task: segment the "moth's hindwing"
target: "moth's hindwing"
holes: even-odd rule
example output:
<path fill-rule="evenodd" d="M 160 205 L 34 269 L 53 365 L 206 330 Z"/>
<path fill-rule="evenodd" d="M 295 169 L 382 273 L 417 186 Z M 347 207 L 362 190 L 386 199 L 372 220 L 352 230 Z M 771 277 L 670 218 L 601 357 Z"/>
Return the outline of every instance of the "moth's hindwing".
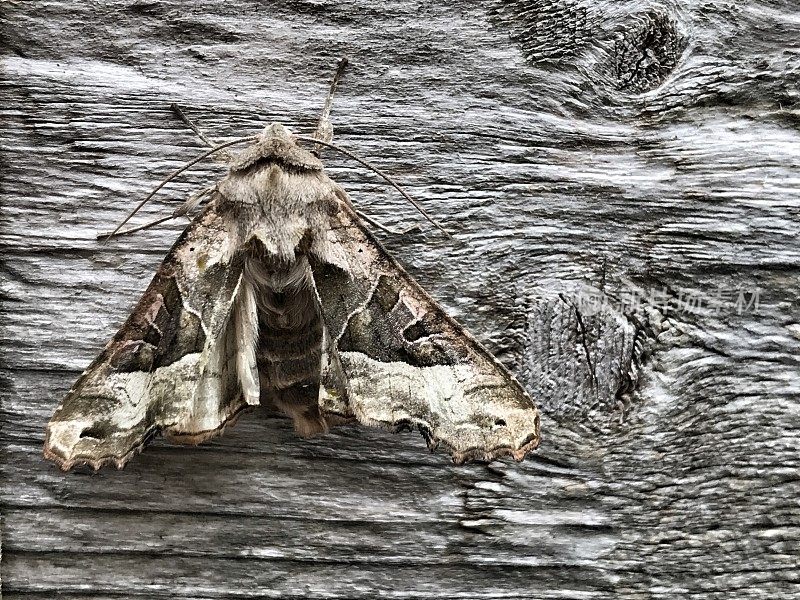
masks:
<path fill-rule="evenodd" d="M 228 327 L 242 271 L 241 259 L 233 246 L 230 220 L 219 214 L 213 202 L 184 232 L 169 252 L 132 314 L 99 356 L 80 377 L 57 410 L 47 428 L 44 455 L 67 469 L 77 464 L 88 464 L 96 468 L 108 463 L 120 467 L 160 429 L 180 441 L 196 442 L 211 436 L 245 406 L 232 357 L 236 351 L 235 327 Z"/>
<path fill-rule="evenodd" d="M 320 263 L 312 267 L 329 338 L 328 364 L 323 370 L 323 386 L 328 390 L 320 405 L 342 417 L 346 406 L 360 423 L 397 430 L 406 426 L 418 427 L 432 448 L 439 442 L 448 448 L 457 464 L 471 459 L 490 460 L 507 454 L 519 460 L 539 444 L 539 414 L 532 400 L 512 375 L 460 325 L 450 318 L 383 248 L 363 225 L 342 192 L 339 212 L 331 217 L 330 241 L 342 249 L 343 264 Z"/>

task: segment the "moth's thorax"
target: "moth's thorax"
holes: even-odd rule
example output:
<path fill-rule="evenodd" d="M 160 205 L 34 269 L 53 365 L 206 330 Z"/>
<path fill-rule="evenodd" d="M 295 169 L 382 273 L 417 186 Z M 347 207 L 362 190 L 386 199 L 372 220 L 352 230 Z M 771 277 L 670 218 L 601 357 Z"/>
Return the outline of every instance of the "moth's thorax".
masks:
<path fill-rule="evenodd" d="M 216 202 L 220 212 L 229 214 L 237 232 L 238 243 L 245 247 L 252 239 L 257 241 L 278 260 L 292 262 L 296 256 L 308 254 L 327 263 L 330 252 L 328 233 L 330 226 L 330 216 L 339 210 L 338 188 L 323 172 L 321 163 L 312 154 L 296 145 L 286 130 L 281 125 L 270 125 L 262 135 L 260 140 L 235 160 L 228 175 L 217 186 Z"/>

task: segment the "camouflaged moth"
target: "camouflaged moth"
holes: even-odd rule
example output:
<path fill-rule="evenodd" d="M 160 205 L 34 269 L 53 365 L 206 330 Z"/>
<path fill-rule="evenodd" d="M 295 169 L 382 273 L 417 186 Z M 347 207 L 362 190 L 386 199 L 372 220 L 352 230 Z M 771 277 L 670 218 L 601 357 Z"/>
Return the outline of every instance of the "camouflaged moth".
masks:
<path fill-rule="evenodd" d="M 214 187 L 207 205 L 173 245 L 129 319 L 73 386 L 47 426 L 44 454 L 66 470 L 78 464 L 122 466 L 159 431 L 176 442 L 196 444 L 213 437 L 246 408 L 260 404 L 275 407 L 293 419 L 296 431 L 304 437 L 326 432 L 331 425 L 350 422 L 390 429 L 419 428 L 431 449 L 441 442 L 457 463 L 509 455 L 520 460 L 539 443 L 539 415 L 531 398 L 508 371 L 436 303 L 386 251 L 366 227 L 344 190 L 327 176 L 317 155 L 298 144 L 303 140 L 330 145 L 330 97 L 314 138 L 295 137 L 279 124 L 269 125 L 248 148 L 230 161 L 228 175 Z"/>

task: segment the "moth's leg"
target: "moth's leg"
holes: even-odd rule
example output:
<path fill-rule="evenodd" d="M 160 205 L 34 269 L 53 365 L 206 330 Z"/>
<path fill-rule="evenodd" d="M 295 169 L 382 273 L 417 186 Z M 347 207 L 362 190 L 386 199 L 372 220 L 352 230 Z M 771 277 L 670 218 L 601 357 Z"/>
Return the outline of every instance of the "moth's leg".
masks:
<path fill-rule="evenodd" d="M 174 210 L 172 214 L 158 219 L 149 223 L 114 233 L 110 232 L 101 233 L 96 236 L 96 239 L 104 239 L 108 237 L 117 237 L 148 229 L 175 218 L 185 215 L 191 221 L 192 217 L 188 216 L 189 212 L 196 208 L 204 196 L 215 189 L 216 186 L 210 186 L 190 195 L 186 201 Z"/>
<path fill-rule="evenodd" d="M 208 146 L 213 148 L 219 144 L 204 134 L 200 128 L 194 123 L 176 103 L 171 103 L 170 108 L 177 117 L 188 127 Z M 231 156 L 227 151 L 223 150 L 215 155 L 214 159 L 226 164 L 231 161 Z"/>
<path fill-rule="evenodd" d="M 192 211 L 199 205 L 204 196 L 214 191 L 218 187 L 214 184 L 190 195 L 185 202 L 174 210 L 171 216 L 173 219 L 185 215 L 191 222 L 192 218 L 189 214 Z"/>
<path fill-rule="evenodd" d="M 418 225 L 413 225 L 403 230 L 397 230 L 389 228 L 378 221 L 370 217 L 361 211 L 355 210 L 356 214 L 364 221 L 374 226 L 391 235 L 405 235 L 414 232 L 419 232 L 423 229 Z"/>

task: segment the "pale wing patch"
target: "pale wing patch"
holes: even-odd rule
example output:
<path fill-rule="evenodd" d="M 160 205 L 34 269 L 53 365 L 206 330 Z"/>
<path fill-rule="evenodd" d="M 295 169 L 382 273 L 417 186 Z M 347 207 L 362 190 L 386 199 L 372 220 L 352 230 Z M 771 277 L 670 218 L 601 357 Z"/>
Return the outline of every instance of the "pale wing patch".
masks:
<path fill-rule="evenodd" d="M 414 367 L 402 362 L 384 363 L 354 352 L 341 352 L 339 355 L 348 378 L 348 403 L 357 419 L 366 425 L 395 428 L 401 425 L 412 425 L 423 429 L 432 446 L 438 441 L 445 443 L 457 462 L 473 459 L 489 460 L 503 450 L 515 456 L 523 456 L 531 442 L 538 441 L 536 424 L 531 422 L 530 410 L 523 408 L 508 408 L 507 385 L 502 377 L 480 374 L 468 365 Z"/>
<path fill-rule="evenodd" d="M 253 285 L 244 277 L 240 284 L 234 309 L 233 318 L 235 325 L 235 336 L 236 353 L 235 358 L 238 376 L 245 402 L 250 405 L 259 405 L 260 390 L 259 375 L 256 357 L 256 348 L 258 341 L 258 318 L 257 305 Z"/>
<path fill-rule="evenodd" d="M 156 427 L 174 424 L 179 415 L 190 410 L 195 377 L 186 377 L 196 372 L 201 353 L 192 353 L 167 366 L 159 368 L 151 373 L 140 372 L 110 373 L 105 377 L 96 378 L 94 382 L 84 387 L 84 397 L 93 399 L 94 409 L 75 418 L 52 421 L 48 428 L 48 449 L 68 462 L 101 463 L 107 459 L 124 462 L 139 438 L 143 438 Z M 147 412 L 169 398 L 169 413 L 156 420 Z M 122 448 L 128 449 L 123 454 L 115 451 Z"/>

